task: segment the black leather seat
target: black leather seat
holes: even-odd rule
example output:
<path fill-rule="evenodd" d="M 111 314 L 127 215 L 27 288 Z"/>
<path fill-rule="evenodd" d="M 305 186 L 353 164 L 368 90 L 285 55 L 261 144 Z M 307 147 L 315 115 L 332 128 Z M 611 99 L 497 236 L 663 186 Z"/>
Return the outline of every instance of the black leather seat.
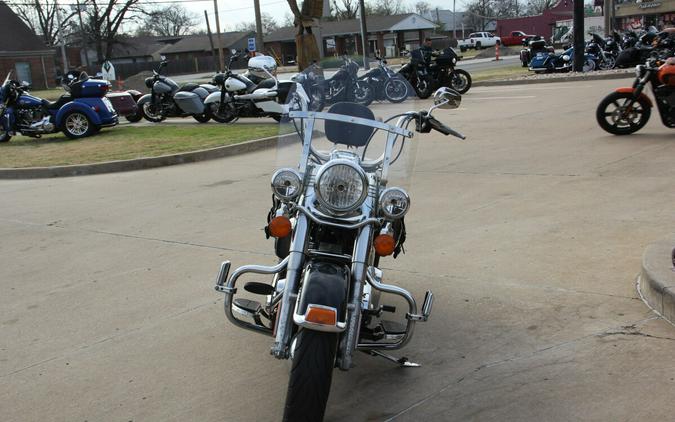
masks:
<path fill-rule="evenodd" d="M 60 96 L 57 100 L 53 102 L 43 99 L 42 101 L 42 105 L 51 110 L 57 110 L 61 108 L 62 106 L 71 101 L 72 101 L 72 96 L 69 94 L 65 94 Z"/>
<path fill-rule="evenodd" d="M 361 147 L 367 145 L 371 138 L 375 130 L 373 127 L 340 121 L 326 120 L 324 126 L 326 137 L 332 142 L 336 144 L 342 144 L 357 147 Z M 344 102 L 340 102 L 331 106 L 327 113 L 338 114 L 370 120 L 375 120 L 374 114 L 369 108 L 356 103 Z"/>
<path fill-rule="evenodd" d="M 257 85 L 255 89 L 264 88 L 272 88 L 275 86 L 276 82 L 274 79 L 270 78 L 269 78 L 262 81 Z"/>
<path fill-rule="evenodd" d="M 179 89 L 179 93 L 180 91 L 185 92 L 191 92 L 195 89 L 199 87 L 199 85 L 195 83 L 189 83 L 187 84 L 186 84 Z"/>

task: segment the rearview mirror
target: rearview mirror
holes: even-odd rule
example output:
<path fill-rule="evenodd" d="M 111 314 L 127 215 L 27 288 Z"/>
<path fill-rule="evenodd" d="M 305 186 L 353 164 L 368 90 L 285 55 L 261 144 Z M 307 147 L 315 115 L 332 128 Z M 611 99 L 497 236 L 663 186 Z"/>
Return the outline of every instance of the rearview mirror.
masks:
<path fill-rule="evenodd" d="M 231 49 L 230 51 L 232 55 L 236 55 L 237 54 L 237 50 L 235 49 Z"/>
<path fill-rule="evenodd" d="M 456 91 L 446 87 L 442 87 L 435 91 L 434 96 L 434 108 L 449 109 L 456 109 L 460 106 L 461 102 L 461 95 Z"/>
<path fill-rule="evenodd" d="M 165 55 L 161 55 L 160 58 L 163 62 L 164 61 L 166 60 L 166 56 Z"/>

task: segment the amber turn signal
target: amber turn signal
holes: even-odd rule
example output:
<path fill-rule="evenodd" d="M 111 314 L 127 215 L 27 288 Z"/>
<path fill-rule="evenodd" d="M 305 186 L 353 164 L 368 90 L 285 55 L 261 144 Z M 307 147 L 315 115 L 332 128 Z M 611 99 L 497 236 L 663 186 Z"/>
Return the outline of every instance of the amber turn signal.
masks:
<path fill-rule="evenodd" d="M 291 222 L 289 218 L 285 216 L 277 216 L 271 220 L 268 226 L 269 231 L 270 235 L 276 238 L 283 238 L 289 236 L 292 230 Z"/>
<path fill-rule="evenodd" d="M 394 252 L 395 248 L 396 242 L 393 236 L 389 234 L 381 234 L 374 238 L 374 246 L 376 253 L 380 256 L 386 256 L 390 255 Z"/>
<path fill-rule="evenodd" d="M 321 307 L 317 307 L 309 305 L 304 319 L 308 322 L 325 325 L 336 325 L 337 318 L 337 314 L 335 309 L 329 309 Z"/>

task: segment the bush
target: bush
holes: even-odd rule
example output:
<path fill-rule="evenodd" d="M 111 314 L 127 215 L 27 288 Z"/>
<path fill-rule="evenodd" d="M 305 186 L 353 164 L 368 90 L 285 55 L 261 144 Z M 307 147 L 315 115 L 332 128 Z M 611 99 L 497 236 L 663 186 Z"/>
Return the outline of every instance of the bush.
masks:
<path fill-rule="evenodd" d="M 334 68 L 338 68 L 343 65 L 343 61 L 342 56 L 337 56 L 335 57 L 326 57 L 321 59 L 320 63 L 322 68 L 327 69 Z M 362 66 L 363 60 L 363 55 L 353 55 L 351 56 L 347 56 Z"/>

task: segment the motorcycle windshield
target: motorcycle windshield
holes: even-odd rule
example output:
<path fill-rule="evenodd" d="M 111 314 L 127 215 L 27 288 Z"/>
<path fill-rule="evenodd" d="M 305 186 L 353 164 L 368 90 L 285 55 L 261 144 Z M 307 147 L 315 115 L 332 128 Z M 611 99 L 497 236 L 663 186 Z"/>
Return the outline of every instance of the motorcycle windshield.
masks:
<path fill-rule="evenodd" d="M 289 118 L 283 118 L 278 127 L 279 131 L 274 169 L 291 168 L 306 177 L 306 181 L 312 180 L 323 167 L 335 160 L 344 160 L 361 169 L 363 173 L 371 182 L 386 179 L 386 187 L 399 187 L 409 190 L 412 184 L 417 153 L 418 137 L 411 138 L 392 133 L 392 129 L 411 134 L 415 134 L 415 121 L 408 122 L 409 133 L 403 127 L 396 129 L 399 119 L 407 112 L 428 109 L 432 100 L 419 100 L 414 95 L 414 89 L 404 80 L 402 84 L 404 90 L 409 91 L 401 102 L 395 103 L 386 100 L 376 101 L 366 105 L 349 102 L 337 102 L 333 104 L 327 102 L 320 108 L 310 106 L 316 113 L 298 117 L 291 114 Z M 313 100 L 321 90 L 310 83 L 304 83 L 303 88 Z M 376 164 L 382 162 L 384 156 L 388 156 L 388 165 Z"/>

